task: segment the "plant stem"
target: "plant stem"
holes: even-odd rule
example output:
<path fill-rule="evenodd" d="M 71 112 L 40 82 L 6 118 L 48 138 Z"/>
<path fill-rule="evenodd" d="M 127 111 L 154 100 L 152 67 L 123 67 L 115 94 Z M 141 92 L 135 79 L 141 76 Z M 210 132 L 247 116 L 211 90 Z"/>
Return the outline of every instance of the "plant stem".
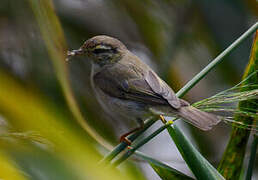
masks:
<path fill-rule="evenodd" d="M 223 157 L 219 165 L 218 169 L 224 177 L 228 180 L 232 180 L 239 179 L 241 171 L 243 164 L 246 148 L 250 133 L 250 130 L 240 129 L 236 127 L 233 127 L 228 145 L 223 155 Z M 243 78 L 244 79 L 249 75 L 254 72 L 258 70 L 258 31 L 257 31 L 254 39 L 249 62 L 248 66 L 246 68 Z M 247 100 L 239 102 L 238 109 L 241 110 L 246 110 L 247 108 L 251 109 L 250 112 L 255 112 L 251 110 L 255 110 L 258 109 L 258 103 L 257 98 L 253 100 Z M 254 76 L 249 79 L 243 83 L 241 91 L 257 89 L 253 86 L 246 86 L 249 84 L 258 84 L 258 76 Z M 234 118 L 236 122 L 237 121 L 243 123 L 247 125 L 251 125 L 255 122 L 255 118 L 238 115 L 236 114 Z"/>
<path fill-rule="evenodd" d="M 257 135 L 254 135 L 254 137 L 251 147 L 251 152 L 248 164 L 248 167 L 246 176 L 245 180 L 251 180 L 253 170 L 255 163 L 255 159 L 257 148 L 258 143 L 258 139 Z"/>
<path fill-rule="evenodd" d="M 162 126 L 157 130 L 150 135 L 146 138 L 142 140 L 138 143 L 135 145 L 131 147 L 133 148 L 128 149 L 128 151 L 119 158 L 112 163 L 114 166 L 118 166 L 120 164 L 125 160 L 131 156 L 136 150 L 145 144 L 150 140 L 153 138 L 168 127 L 171 123 L 168 123 Z"/>
<path fill-rule="evenodd" d="M 122 142 L 119 144 L 109 153 L 99 162 L 101 163 L 105 163 L 110 161 L 126 148 L 128 145 L 127 143 L 123 142 Z M 157 119 L 153 118 L 149 120 L 148 120 L 143 129 L 142 130 L 135 133 L 134 133 L 127 138 L 132 142 L 138 137 L 152 125 L 157 121 L 155 120 Z"/>
<path fill-rule="evenodd" d="M 253 33 L 257 30 L 258 26 L 258 22 L 252 26 L 243 34 L 236 40 L 227 48 L 221 53 L 208 65 L 201 71 L 191 80 L 181 89 L 177 92 L 178 97 L 182 97 L 183 96 L 194 86 L 203 78 L 205 77 L 208 72 L 209 72 L 217 65 L 223 60 L 223 58 L 233 51 L 237 46 Z"/>

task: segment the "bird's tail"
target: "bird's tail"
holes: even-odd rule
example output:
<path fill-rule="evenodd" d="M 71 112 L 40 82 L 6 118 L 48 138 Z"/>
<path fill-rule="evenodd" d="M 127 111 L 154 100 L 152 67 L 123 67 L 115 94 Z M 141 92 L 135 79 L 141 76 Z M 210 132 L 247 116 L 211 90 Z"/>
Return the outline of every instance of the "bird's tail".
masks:
<path fill-rule="evenodd" d="M 200 129 L 205 131 L 209 130 L 215 125 L 219 123 L 221 119 L 215 115 L 214 115 L 210 113 L 205 112 L 198 110 L 198 109 L 191 106 L 183 106 L 185 107 L 181 107 L 179 110 L 178 116 L 182 117 L 185 120 L 196 127 Z"/>

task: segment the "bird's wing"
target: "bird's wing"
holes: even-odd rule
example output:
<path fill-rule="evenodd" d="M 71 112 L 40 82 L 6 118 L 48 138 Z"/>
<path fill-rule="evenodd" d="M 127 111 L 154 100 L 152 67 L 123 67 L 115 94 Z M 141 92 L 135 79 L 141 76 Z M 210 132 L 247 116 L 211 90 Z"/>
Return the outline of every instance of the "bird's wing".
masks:
<path fill-rule="evenodd" d="M 161 105 L 170 105 L 177 110 L 181 105 L 180 101 L 175 95 L 172 89 L 153 72 L 151 70 L 142 78 L 134 78 L 126 79 L 119 77 L 113 78 L 112 74 L 101 74 L 104 73 L 109 73 L 106 71 L 97 73 L 94 77 L 95 84 L 103 91 L 111 96 L 123 99 L 125 99 L 148 104 L 156 105 L 160 104 Z"/>
<path fill-rule="evenodd" d="M 146 81 L 153 91 L 163 97 L 172 107 L 176 109 L 180 108 L 182 103 L 179 98 L 177 98 L 173 90 L 161 79 L 152 71 L 150 69 L 145 76 L 145 79 Z"/>

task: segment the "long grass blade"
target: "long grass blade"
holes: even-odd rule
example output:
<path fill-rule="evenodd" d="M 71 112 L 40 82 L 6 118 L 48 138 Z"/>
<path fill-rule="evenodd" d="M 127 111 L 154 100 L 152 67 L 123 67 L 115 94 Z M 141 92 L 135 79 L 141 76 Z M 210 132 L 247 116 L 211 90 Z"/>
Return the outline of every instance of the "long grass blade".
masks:
<path fill-rule="evenodd" d="M 181 131 L 175 126 L 169 126 L 167 129 L 171 137 L 175 143 L 182 156 L 190 169 L 198 180 L 208 180 L 206 179 L 213 180 L 224 180 L 223 176 L 207 161 L 191 143 Z"/>
<path fill-rule="evenodd" d="M 147 161 L 154 170 L 160 177 L 163 180 L 192 180 L 194 179 L 177 170 L 165 164 L 164 163 L 150 157 L 140 152 L 135 152 L 135 155 L 145 161 Z"/>

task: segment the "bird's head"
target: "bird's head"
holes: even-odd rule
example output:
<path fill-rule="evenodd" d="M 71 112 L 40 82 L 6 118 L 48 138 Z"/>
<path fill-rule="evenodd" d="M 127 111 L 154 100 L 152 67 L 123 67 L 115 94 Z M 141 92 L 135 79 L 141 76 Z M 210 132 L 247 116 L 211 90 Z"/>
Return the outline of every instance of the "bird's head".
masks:
<path fill-rule="evenodd" d="M 92 38 L 87 40 L 78 50 L 69 51 L 68 54 L 68 58 L 72 56 L 80 55 L 84 55 L 91 59 L 93 63 L 101 66 L 118 62 L 126 51 L 127 49 L 123 43 L 116 39 L 108 36 L 102 35 L 98 36 L 96 36 Z"/>

